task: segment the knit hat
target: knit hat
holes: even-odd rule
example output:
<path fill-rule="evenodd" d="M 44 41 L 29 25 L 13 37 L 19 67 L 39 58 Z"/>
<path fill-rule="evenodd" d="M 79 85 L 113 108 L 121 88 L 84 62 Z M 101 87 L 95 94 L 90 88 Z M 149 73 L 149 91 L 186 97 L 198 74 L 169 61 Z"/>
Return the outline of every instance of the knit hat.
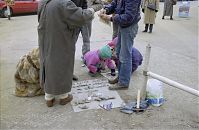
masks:
<path fill-rule="evenodd" d="M 103 46 L 103 47 L 99 49 L 99 53 L 100 57 L 104 59 L 111 58 L 112 57 L 112 53 L 111 49 L 109 45 L 107 45 Z"/>

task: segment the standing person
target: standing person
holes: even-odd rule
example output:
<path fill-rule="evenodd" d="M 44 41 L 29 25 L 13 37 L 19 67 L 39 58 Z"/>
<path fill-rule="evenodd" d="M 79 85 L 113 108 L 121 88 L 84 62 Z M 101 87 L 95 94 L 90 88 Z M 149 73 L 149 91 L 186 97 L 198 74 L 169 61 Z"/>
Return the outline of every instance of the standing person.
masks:
<path fill-rule="evenodd" d="M 78 36 L 79 27 L 80 27 L 87 22 L 91 21 L 93 19 L 94 11 L 93 9 L 89 9 L 83 10 L 75 5 L 71 0 L 43 0 L 39 2 L 38 11 L 38 19 L 39 23 L 38 27 L 38 31 L 40 58 L 40 84 L 44 87 L 45 97 L 46 103 L 48 107 L 52 107 L 55 100 L 55 95 L 59 96 L 59 101 L 60 105 L 64 105 L 71 101 L 73 97 L 72 95 L 68 94 L 71 91 L 73 74 L 74 64 L 75 44 L 77 40 Z"/>
<path fill-rule="evenodd" d="M 109 20 L 118 24 L 119 29 L 118 36 L 118 42 L 116 46 L 116 53 L 118 60 L 119 58 L 118 69 L 118 76 L 117 78 L 113 80 L 109 80 L 110 85 L 111 84 L 117 84 L 109 87 L 110 90 L 121 89 L 128 89 L 129 86 L 132 69 L 132 59 L 132 47 L 134 43 L 134 39 L 136 36 L 138 29 L 138 23 L 141 18 L 140 15 L 140 8 L 141 0 L 120 0 L 120 2 L 117 1 L 119 0 L 113 0 L 112 3 L 105 7 L 105 10 L 102 10 L 99 16 L 105 20 Z M 115 13 L 116 14 L 112 17 L 108 15 L 113 13 Z"/>
<path fill-rule="evenodd" d="M 170 20 L 173 20 L 173 16 L 172 18 L 173 14 L 173 5 L 176 5 L 177 0 L 165 0 L 164 3 L 164 9 L 162 19 L 164 19 L 164 16 L 170 16 Z"/>
<path fill-rule="evenodd" d="M 90 41 L 92 26 L 92 21 L 89 22 L 81 27 L 80 30 L 83 40 L 82 51 L 82 59 L 84 55 L 89 51 L 90 51 Z M 76 5 L 77 6 L 82 8 L 83 9 L 87 9 L 89 6 L 89 8 L 93 8 L 95 12 L 100 10 L 101 8 L 102 10 L 103 5 L 101 0 L 72 0 Z"/>
<path fill-rule="evenodd" d="M 156 13 L 158 12 L 159 6 L 159 0 L 144 0 L 143 4 L 142 5 L 142 11 L 144 14 L 144 18 L 145 30 L 142 32 L 147 32 L 148 30 L 149 27 L 149 33 L 152 33 L 153 28 L 153 24 L 155 24 Z M 153 7 L 148 6 L 150 5 Z"/>
<path fill-rule="evenodd" d="M 81 57 L 83 60 L 83 56 L 89 51 L 90 51 L 90 41 L 92 26 L 92 21 L 88 22 L 82 26 L 79 30 L 79 34 L 81 32 L 82 37 L 83 41 L 82 50 L 82 57 Z M 81 7 L 83 9 L 87 9 L 89 7 L 93 8 L 95 12 L 99 10 L 103 7 L 102 1 L 100 0 L 72 0 L 72 2 L 74 2 L 77 7 Z M 75 75 L 73 75 L 73 80 L 76 81 L 78 80 L 78 77 Z"/>

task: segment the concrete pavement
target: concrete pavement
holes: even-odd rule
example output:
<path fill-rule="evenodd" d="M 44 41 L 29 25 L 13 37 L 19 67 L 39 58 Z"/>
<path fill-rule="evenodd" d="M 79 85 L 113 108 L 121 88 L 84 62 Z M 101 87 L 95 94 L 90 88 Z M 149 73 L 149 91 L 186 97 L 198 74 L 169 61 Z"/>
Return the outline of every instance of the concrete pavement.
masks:
<path fill-rule="evenodd" d="M 24 98 L 16 97 L 13 95 L 15 87 L 14 77 L 15 67 L 20 57 L 27 53 L 34 48 L 38 46 L 37 39 L 37 15 L 32 15 L 30 16 L 23 16 L 13 17 L 11 21 L 1 18 L 0 21 L 0 79 L 1 107 L 0 111 L 1 119 L 0 123 L 1 129 L 86 129 L 159 129 L 199 129 L 199 98 L 185 92 L 164 84 L 164 95 L 167 101 L 160 107 L 152 107 L 144 113 L 128 115 L 120 112 L 118 108 L 111 111 L 97 110 L 92 110 L 76 113 L 74 113 L 70 104 L 64 106 L 56 105 L 51 108 L 47 108 L 43 96 L 28 98 Z M 140 32 L 144 29 L 143 18 L 139 23 L 139 30 L 134 46 L 140 50 L 144 56 L 146 44 L 150 43 L 152 47 L 150 66 L 151 71 L 198 90 L 198 65 L 199 67 L 198 58 L 198 1 L 193 2 L 191 2 L 190 17 L 188 18 L 180 18 L 177 16 L 178 10 L 178 6 L 175 6 L 174 11 L 174 20 L 172 21 L 168 19 L 163 20 L 161 19 L 162 15 L 163 3 L 160 3 L 160 10 L 157 14 L 156 23 L 152 34 Z M 111 40 L 112 28 L 98 21 L 98 17 L 96 16 L 93 23 L 91 42 L 91 49 L 97 49 Z M 118 92 L 123 100 L 127 101 L 135 99 L 137 90 L 141 88 L 143 82 L 142 71 L 143 67 L 141 66 L 132 76 L 130 87 L 128 90 L 122 90 Z M 81 54 L 82 38 L 80 34 L 77 44 L 75 66 L 75 74 L 78 75 L 80 80 L 91 79 L 88 75 L 86 70 L 81 67 Z"/>

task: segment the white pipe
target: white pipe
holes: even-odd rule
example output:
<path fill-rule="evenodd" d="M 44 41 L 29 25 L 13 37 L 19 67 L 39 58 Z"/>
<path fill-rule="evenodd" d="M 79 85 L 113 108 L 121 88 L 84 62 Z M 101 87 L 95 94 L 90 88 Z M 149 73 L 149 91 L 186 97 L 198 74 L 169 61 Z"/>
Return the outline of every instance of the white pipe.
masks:
<path fill-rule="evenodd" d="M 199 97 L 199 91 L 187 86 L 181 84 L 177 82 L 171 80 L 167 78 L 156 74 L 151 72 L 147 72 L 147 75 L 151 77 L 159 80 L 167 84 L 182 90 L 192 94 Z"/>
<path fill-rule="evenodd" d="M 146 47 L 146 49 L 144 61 L 143 69 L 144 71 L 148 71 L 149 61 L 150 59 L 151 47 L 149 43 Z"/>

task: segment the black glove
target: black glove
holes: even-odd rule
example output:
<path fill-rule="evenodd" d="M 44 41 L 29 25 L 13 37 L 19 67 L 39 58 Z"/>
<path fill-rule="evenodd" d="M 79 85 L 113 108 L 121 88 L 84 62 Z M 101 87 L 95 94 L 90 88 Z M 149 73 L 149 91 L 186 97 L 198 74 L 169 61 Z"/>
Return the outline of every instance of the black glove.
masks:
<path fill-rule="evenodd" d="M 155 12 L 158 12 L 158 10 L 155 10 Z"/>
<path fill-rule="evenodd" d="M 144 13 L 144 9 L 142 9 L 143 14 Z"/>
<path fill-rule="evenodd" d="M 115 70 L 116 69 L 111 69 L 111 76 L 115 76 L 116 75 Z"/>

